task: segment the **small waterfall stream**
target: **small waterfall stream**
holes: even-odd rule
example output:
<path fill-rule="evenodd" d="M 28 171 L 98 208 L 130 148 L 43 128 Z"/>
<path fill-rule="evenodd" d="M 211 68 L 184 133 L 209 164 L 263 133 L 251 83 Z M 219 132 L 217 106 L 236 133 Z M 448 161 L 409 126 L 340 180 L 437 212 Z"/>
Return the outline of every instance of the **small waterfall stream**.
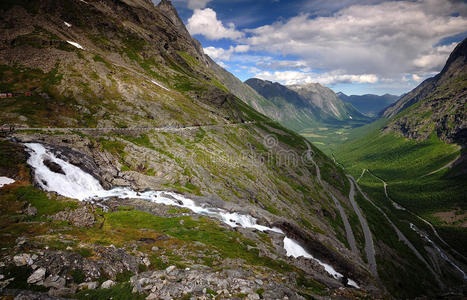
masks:
<path fill-rule="evenodd" d="M 438 245 L 429 238 L 427 234 L 426 234 L 420 230 L 412 223 L 410 223 L 410 228 L 418 234 L 419 236 L 430 244 L 431 244 L 434 249 L 439 253 L 440 257 L 446 261 L 463 276 L 463 280 L 467 282 L 467 274 L 457 265 L 452 261 L 449 257 L 442 249 L 438 247 Z"/>
<path fill-rule="evenodd" d="M 297 258 L 302 256 L 308 259 L 312 259 L 322 266 L 332 276 L 337 279 L 345 277 L 331 266 L 315 258 L 294 240 L 287 237 L 283 231 L 276 227 L 269 227 L 257 224 L 257 219 L 251 216 L 228 211 L 218 208 L 199 206 L 194 201 L 176 193 L 161 191 L 154 191 L 138 192 L 126 187 L 116 187 L 106 191 L 101 185 L 98 180 L 78 167 L 71 164 L 57 157 L 42 145 L 37 143 L 25 143 L 30 156 L 27 162 L 34 170 L 35 178 L 40 187 L 46 191 L 55 192 L 65 197 L 77 199 L 81 201 L 91 201 L 114 197 L 122 199 L 142 199 L 156 203 L 181 207 L 189 209 L 195 213 L 215 217 L 231 227 L 237 227 L 252 228 L 261 231 L 272 231 L 284 235 L 284 247 L 287 256 Z M 64 174 L 51 171 L 44 162 L 48 160 L 60 166 Z M 355 281 L 348 279 L 348 284 L 356 288 L 360 288 Z"/>

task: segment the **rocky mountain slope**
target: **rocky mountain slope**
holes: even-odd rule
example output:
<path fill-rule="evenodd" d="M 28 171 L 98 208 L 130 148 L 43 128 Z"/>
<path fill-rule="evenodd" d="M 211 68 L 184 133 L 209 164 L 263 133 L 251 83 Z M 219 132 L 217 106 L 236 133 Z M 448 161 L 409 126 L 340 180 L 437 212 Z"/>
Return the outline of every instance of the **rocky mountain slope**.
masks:
<path fill-rule="evenodd" d="M 339 99 L 333 91 L 319 84 L 312 84 L 285 86 L 256 78 L 252 78 L 244 82 L 254 89 L 262 96 L 273 103 L 264 105 L 263 109 L 267 115 L 288 127 L 298 131 L 308 128 L 315 127 L 319 125 L 323 126 L 327 123 L 332 124 L 355 120 L 369 120 L 364 116 L 351 105 L 343 102 Z M 276 109 L 271 113 L 270 105 Z"/>
<path fill-rule="evenodd" d="M 467 98 L 467 40 L 464 40 L 454 49 L 441 72 L 436 76 L 426 80 L 383 112 L 383 116 L 392 120 L 386 126 L 387 130 L 400 133 L 407 137 L 419 139 L 426 139 L 433 131 L 442 139 L 450 143 L 456 143 L 465 146 L 467 142 L 467 121 L 465 117 L 467 114 L 467 108 L 466 104 Z"/>
<path fill-rule="evenodd" d="M 371 94 L 359 95 L 351 95 L 349 96 L 341 92 L 338 92 L 337 95 L 342 101 L 352 104 L 354 107 L 364 114 L 371 117 L 376 117 L 384 110 L 389 106 L 398 100 L 400 97 L 395 95 L 385 94 L 380 96 Z"/>
<path fill-rule="evenodd" d="M 309 103 L 319 108 L 320 112 L 321 118 L 326 119 L 334 118 L 339 120 L 343 120 L 356 118 L 362 118 L 361 113 L 353 107 L 341 101 L 332 90 L 318 83 L 308 83 L 310 84 L 296 85 L 291 85 L 287 87 L 294 91 Z"/>
<path fill-rule="evenodd" d="M 1 1 L 0 8 L 0 90 L 13 96 L 0 99 L 0 123 L 16 128 L 0 141 L 0 294 L 19 299 L 65 297 L 81 299 L 140 299 L 235 298 L 248 299 L 373 298 L 390 297 L 386 290 L 400 296 L 436 295 L 444 291 L 443 286 L 403 242 L 391 236 L 389 240 L 377 240 L 375 232 L 370 232 L 363 218 L 378 222 L 385 219 L 367 210 L 362 214 L 354 202 L 361 206 L 369 203 L 361 201 L 362 193 L 351 188 L 350 179 L 326 156 L 303 138 L 247 105 L 233 93 L 219 74 L 219 67 L 204 54 L 199 43 L 191 38 L 170 2 L 163 0 L 156 7 L 150 0 L 52 0 L 24 1 Z M 419 287 L 410 290 L 385 269 L 393 265 L 419 283 Z"/>
<path fill-rule="evenodd" d="M 371 274 L 362 254 L 350 251 L 336 198 L 350 218 L 354 217 L 348 197 L 349 182 L 344 173 L 327 157 L 301 137 L 254 110 L 231 93 L 216 74 L 217 65 L 204 54 L 199 43 L 191 38 L 170 2 L 165 0 L 155 7 L 150 0 L 61 1 L 41 0 L 37 1 L 5 1 L 1 3 L 0 90 L 13 95 L 0 101 L 0 116 L 2 124 L 14 125 L 16 131 L 0 141 L 2 174 L 16 181 L 0 189 L 2 221 L 1 286 L 3 294 L 35 293 L 82 298 L 115 297 L 131 298 L 206 297 L 210 295 L 256 299 L 270 295 L 299 299 L 340 294 L 350 296 L 379 295 L 384 291 L 377 277 Z M 122 187 L 133 190 L 135 199 L 106 198 L 104 203 L 79 202 L 62 190 L 43 191 L 57 181 L 38 178 L 39 170 L 32 165 L 24 143 L 38 143 L 46 148 L 39 165 L 61 180 L 69 174 L 63 162 L 71 163 L 96 179 L 103 188 Z M 307 254 L 307 258 L 296 258 L 285 250 L 284 237 L 271 231 L 264 232 L 245 227 L 233 227 L 217 219 L 199 215 L 188 209 L 175 205 L 169 206 L 139 199 L 139 195 L 147 190 L 175 192 L 199 204 L 254 218 L 262 225 L 277 228 L 300 243 L 315 258 L 335 268 L 342 276 L 333 276 Z M 355 280 L 361 289 L 350 288 L 349 279 Z M 182 276 L 187 280 L 184 291 L 178 281 Z M 198 283 L 202 272 L 211 280 Z M 359 224 L 351 223 L 355 233 L 359 232 Z"/>

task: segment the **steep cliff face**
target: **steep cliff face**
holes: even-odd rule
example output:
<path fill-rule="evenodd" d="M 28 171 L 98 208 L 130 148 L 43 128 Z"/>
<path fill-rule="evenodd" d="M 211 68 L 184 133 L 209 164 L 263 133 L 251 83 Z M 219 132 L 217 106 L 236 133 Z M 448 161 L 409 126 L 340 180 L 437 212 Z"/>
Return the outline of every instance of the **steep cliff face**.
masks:
<path fill-rule="evenodd" d="M 426 139 L 433 131 L 442 139 L 450 143 L 457 143 L 465 146 L 467 142 L 467 121 L 465 117 L 467 113 L 466 103 L 467 99 L 467 40 L 464 40 L 454 49 L 441 72 L 434 77 L 426 80 L 413 90 L 404 96 L 393 105 L 383 112 L 383 116 L 392 120 L 387 124 L 386 130 L 398 132 L 408 137 L 418 139 Z"/>
<path fill-rule="evenodd" d="M 2 124 L 14 124 L 17 129 L 34 126 L 34 130 L 19 130 L 14 135 L 16 143 L 2 140 L 2 155 L 11 156 L 11 149 L 24 150 L 20 142 L 38 142 L 57 155 L 93 175 L 106 188 L 124 186 L 136 191 L 161 190 L 180 193 L 202 204 L 254 216 L 262 224 L 293 230 L 293 235 L 314 255 L 362 285 L 362 290 L 378 290 L 378 280 L 368 273 L 368 267 L 361 255 L 354 253 L 346 246 L 345 231 L 330 191 L 348 208 L 348 179 L 332 161 L 299 136 L 248 106 L 223 84 L 215 71 L 220 68 L 203 53 L 200 44 L 190 37 L 170 2 L 164 0 L 157 6 L 145 0 L 66 1 L 41 0 L 37 1 L 7 1 L 1 3 L 0 74 L 0 90 L 13 93 L 14 97 L 0 100 L 0 116 Z M 108 272 L 102 266 L 114 264 L 114 245 L 146 258 L 145 268 L 153 271 L 176 265 L 180 270 L 202 264 L 212 274 L 217 266 L 235 278 L 249 275 L 231 270 L 244 269 L 275 278 L 287 277 L 286 284 L 272 290 L 295 297 L 325 294 L 345 285 L 344 278 L 337 279 L 312 260 L 290 258 L 284 252 L 282 236 L 240 228 L 234 229 L 214 220 L 189 213 L 180 208 L 130 199 L 124 201 L 109 199 L 110 212 L 102 212 L 94 205 L 88 213 L 105 222 L 89 230 L 65 229 L 73 236 L 79 236 L 99 262 L 81 261 L 83 266 L 91 265 L 102 268 L 114 279 L 116 271 Z M 0 194 L 5 203 L 13 203 L 12 207 L 24 205 L 45 205 L 61 201 L 73 208 L 81 205 L 69 199 L 39 191 L 23 156 L 6 166 L 18 183 Z M 76 219 L 72 213 L 61 213 L 45 230 L 58 239 L 60 221 Z M 34 251 L 47 245 L 33 232 L 27 236 L 33 242 L 25 251 Z M 44 260 L 54 257 L 66 266 L 71 256 L 46 252 Z M 47 269 L 47 276 L 72 276 L 58 267 L 52 272 Z M 118 264 L 118 271 L 138 271 L 137 263 L 130 258 L 131 269 Z M 12 249 L 23 231 L 17 230 L 7 246 Z M 252 282 L 248 293 L 262 289 Z M 74 251 L 79 248 L 60 247 L 54 250 Z M 39 212 L 45 218 L 59 211 Z M 95 274 L 86 274 L 90 280 L 102 279 Z M 13 262 L 13 257 L 2 256 L 2 260 Z M 133 281 L 137 292 L 149 294 L 148 290 L 141 291 Z M 72 284 L 79 284 L 80 276 L 75 276 Z M 37 198 L 21 196 L 24 191 Z M 361 292 L 346 288 L 349 294 Z M 26 218 L 24 226 L 35 220 Z M 199 296 L 203 289 L 192 292 Z"/>
<path fill-rule="evenodd" d="M 328 115 L 337 119 L 345 119 L 349 118 L 346 108 L 345 104 L 341 101 L 333 91 L 326 87 L 318 83 L 309 83 L 311 84 L 296 85 L 292 85 L 288 87 L 297 92 L 302 98 L 307 100 L 310 104 L 314 105 L 319 108 L 324 115 Z"/>

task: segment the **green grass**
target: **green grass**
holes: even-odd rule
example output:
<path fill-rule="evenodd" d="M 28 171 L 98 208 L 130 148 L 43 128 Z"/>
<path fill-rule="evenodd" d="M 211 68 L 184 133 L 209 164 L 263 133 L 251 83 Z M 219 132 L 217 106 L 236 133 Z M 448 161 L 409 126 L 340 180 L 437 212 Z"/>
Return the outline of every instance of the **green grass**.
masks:
<path fill-rule="evenodd" d="M 457 176 L 455 170 L 446 169 L 429 176 L 423 176 L 433 171 L 437 170 L 456 158 L 460 153 L 458 146 L 444 143 L 432 133 L 427 140 L 421 141 L 412 140 L 390 133 L 385 134 L 380 130 L 384 125 L 386 120 L 381 120 L 355 133 L 351 141 L 335 148 L 335 156 L 338 162 L 344 165 L 346 171 L 352 174 L 355 178 L 359 178 L 363 169 L 369 169 L 372 173 L 366 172 L 358 183 L 370 197 L 391 219 L 423 256 L 427 257 L 423 242 L 409 227 L 408 223 L 413 223 L 428 233 L 432 233 L 430 228 L 408 212 L 395 209 L 384 193 L 383 184 L 378 178 L 385 180 L 388 185 L 387 189 L 391 198 L 414 213 L 431 220 L 431 214 L 440 211 L 445 211 L 457 208 L 466 209 L 465 195 L 467 191 L 467 187 L 462 176 Z M 378 257 L 381 279 L 386 282 L 389 288 L 393 290 L 396 297 L 413 296 L 421 292 L 413 282 L 413 276 L 421 276 L 423 266 L 417 271 L 411 272 L 401 277 L 400 272 L 400 267 L 391 261 L 398 262 L 397 257 Z M 381 223 L 381 217 L 377 217 L 377 212 L 372 212 L 372 207 L 366 204 L 361 198 L 356 198 L 367 216 L 372 232 L 387 245 L 396 250 L 397 256 L 402 257 L 406 256 L 404 248 L 400 246 L 394 233 Z M 463 228 L 447 227 L 434 224 L 442 237 L 450 243 L 458 252 L 465 253 L 465 244 L 467 244 L 467 231 Z M 415 267 L 419 260 L 415 258 L 407 259 Z M 430 236 L 438 245 L 442 246 L 435 236 Z M 399 294 L 398 289 L 404 290 Z M 359 133 L 364 135 L 358 138 Z"/>
<path fill-rule="evenodd" d="M 105 66 L 110 69 L 111 68 L 111 64 L 108 62 L 101 56 L 97 54 L 95 56 L 94 54 L 93 60 L 96 62 L 100 62 L 104 63 Z"/>
<path fill-rule="evenodd" d="M 45 192 L 36 188 L 32 186 L 20 186 L 20 187 L 10 190 L 10 194 L 8 194 L 7 199 L 19 201 L 24 201 L 29 203 L 38 209 L 38 216 L 43 216 L 52 215 L 68 208 L 73 209 L 78 207 L 78 203 L 74 201 L 58 201 L 54 199 L 50 199 Z"/>
<path fill-rule="evenodd" d="M 448 145 L 441 141 L 433 134 L 426 141 L 414 141 L 390 133 L 384 134 L 377 129 L 361 138 L 343 145 L 337 149 L 335 155 L 339 163 L 343 164 L 346 170 L 358 179 L 363 169 L 369 169 L 371 173 L 384 180 L 388 183 L 388 191 L 395 200 L 408 208 L 422 214 L 443 209 L 447 209 L 454 206 L 465 206 L 465 202 L 461 201 L 466 189 L 461 183 L 461 178 L 450 178 L 443 176 L 443 172 L 438 173 L 431 176 L 423 176 L 447 164 L 459 155 L 459 148 L 455 145 Z M 361 184 L 371 185 L 366 176 Z"/>
<path fill-rule="evenodd" d="M 425 266 L 413 253 L 407 246 L 400 241 L 396 233 L 384 217 L 372 204 L 367 201 L 358 193 L 356 200 L 359 206 L 364 213 L 373 236 L 375 246 L 380 246 L 383 244 L 395 250 L 390 252 L 383 250 L 377 251 L 376 257 L 378 269 L 378 273 L 381 279 L 392 295 L 398 298 L 414 297 L 424 294 L 428 291 L 437 290 L 437 285 L 432 276 Z"/>
<path fill-rule="evenodd" d="M 184 217 L 166 218 L 154 216 L 148 213 L 137 211 L 128 211 L 126 212 L 117 212 L 111 213 L 106 216 L 107 223 L 113 228 L 117 229 L 121 228 L 130 229 L 140 229 L 144 228 L 151 229 L 157 232 L 166 234 L 183 241 L 187 241 L 191 242 L 198 241 L 215 248 L 221 253 L 222 257 L 229 258 L 243 258 L 248 264 L 264 266 L 282 272 L 291 271 L 292 267 L 280 260 L 275 260 L 265 257 L 260 257 L 257 250 L 248 250 L 246 245 L 255 246 L 254 242 L 244 238 L 239 232 L 233 232 L 221 227 L 217 226 L 215 221 L 202 217 L 197 222 L 190 217 Z M 184 221 L 183 225 L 180 225 L 180 220 Z"/>

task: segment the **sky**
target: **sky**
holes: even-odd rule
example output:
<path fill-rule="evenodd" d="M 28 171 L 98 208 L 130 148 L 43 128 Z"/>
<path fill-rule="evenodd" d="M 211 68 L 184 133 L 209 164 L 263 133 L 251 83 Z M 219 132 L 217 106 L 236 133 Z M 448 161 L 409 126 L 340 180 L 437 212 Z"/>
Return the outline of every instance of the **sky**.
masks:
<path fill-rule="evenodd" d="M 436 74 L 441 70 L 454 47 L 467 36 L 467 0 L 413 0 L 393 1 L 371 0 L 171 0 L 191 35 L 200 41 L 206 54 L 243 81 L 253 77 L 285 84 L 321 83 L 337 92 L 341 91 L 348 95 L 373 93 L 381 95 L 387 93 L 400 95 L 411 90 L 427 78 Z"/>

